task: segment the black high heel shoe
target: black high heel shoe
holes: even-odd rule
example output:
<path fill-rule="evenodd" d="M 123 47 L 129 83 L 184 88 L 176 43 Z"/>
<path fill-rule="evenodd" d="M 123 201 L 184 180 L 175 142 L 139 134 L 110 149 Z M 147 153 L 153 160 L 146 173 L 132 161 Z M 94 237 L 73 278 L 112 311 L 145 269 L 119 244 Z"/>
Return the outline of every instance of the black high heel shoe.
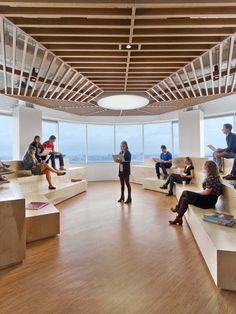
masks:
<path fill-rule="evenodd" d="M 176 220 L 170 221 L 169 220 L 169 224 L 174 225 L 179 224 L 181 227 L 183 223 L 182 217 L 177 216 L 175 219 Z"/>
<path fill-rule="evenodd" d="M 133 203 L 132 202 L 132 198 L 128 198 L 125 202 L 125 204 Z"/>
<path fill-rule="evenodd" d="M 124 198 L 121 197 L 117 202 L 120 202 L 118 203 L 124 202 Z"/>

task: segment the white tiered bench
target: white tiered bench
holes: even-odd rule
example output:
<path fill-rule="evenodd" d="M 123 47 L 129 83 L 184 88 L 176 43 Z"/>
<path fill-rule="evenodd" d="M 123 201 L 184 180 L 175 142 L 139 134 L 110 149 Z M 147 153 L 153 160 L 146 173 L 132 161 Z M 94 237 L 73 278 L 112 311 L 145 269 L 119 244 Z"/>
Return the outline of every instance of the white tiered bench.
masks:
<path fill-rule="evenodd" d="M 185 215 L 186 220 L 191 230 L 214 281 L 217 287 L 223 289 L 236 291 L 236 227 L 227 227 L 206 222 L 202 220 L 203 214 L 214 212 L 214 209 L 208 210 L 204 210 L 191 205 Z M 201 188 L 201 183 L 204 177 L 202 170 L 203 165 L 206 159 L 204 158 L 193 158 L 195 169 L 195 179 L 190 185 L 175 184 L 175 195 L 178 200 L 181 194 L 185 190 L 199 191 Z M 236 191 L 227 181 L 223 180 L 224 192 L 223 201 L 221 197 L 217 204 L 217 208 L 228 212 L 235 216 L 236 216 Z M 161 190 L 160 187 L 164 182 L 163 180 L 158 180 L 154 177 L 143 179 L 143 188 L 160 192 L 164 192 L 167 190 Z M 229 173 L 232 167 L 233 159 L 229 160 L 225 160 L 224 163 L 225 174 Z"/>
<path fill-rule="evenodd" d="M 45 201 L 50 203 L 41 209 L 37 210 L 33 210 L 25 209 L 26 227 L 26 243 L 47 238 L 56 235 L 60 233 L 60 214 L 55 205 L 83 192 L 87 191 L 87 172 L 85 167 L 70 167 L 67 161 L 66 168 L 67 168 L 66 175 L 62 176 L 57 176 L 56 174 L 52 174 L 52 179 L 53 183 L 56 187 L 56 190 L 49 190 L 45 175 L 34 176 L 28 171 L 23 170 L 22 161 L 10 161 L 9 163 L 12 169 L 17 169 L 16 173 L 9 176 L 10 180 L 19 184 L 27 203 L 31 201 Z M 72 182 L 73 179 L 77 180 L 76 182 Z"/>

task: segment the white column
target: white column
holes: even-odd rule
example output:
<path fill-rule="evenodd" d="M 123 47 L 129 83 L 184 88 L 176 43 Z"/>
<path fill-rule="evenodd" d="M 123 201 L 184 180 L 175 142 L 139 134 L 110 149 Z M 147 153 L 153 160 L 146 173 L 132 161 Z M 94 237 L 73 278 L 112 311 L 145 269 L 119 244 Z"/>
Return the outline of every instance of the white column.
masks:
<path fill-rule="evenodd" d="M 42 131 L 42 113 L 40 110 L 23 106 L 19 106 L 13 109 L 13 129 L 14 135 L 13 150 L 13 156 L 14 160 L 22 159 L 31 142 L 32 142 L 35 135 L 41 135 Z"/>
<path fill-rule="evenodd" d="M 179 112 L 179 140 L 180 156 L 199 157 L 204 157 L 204 113 L 200 110 L 190 110 L 192 111 Z"/>

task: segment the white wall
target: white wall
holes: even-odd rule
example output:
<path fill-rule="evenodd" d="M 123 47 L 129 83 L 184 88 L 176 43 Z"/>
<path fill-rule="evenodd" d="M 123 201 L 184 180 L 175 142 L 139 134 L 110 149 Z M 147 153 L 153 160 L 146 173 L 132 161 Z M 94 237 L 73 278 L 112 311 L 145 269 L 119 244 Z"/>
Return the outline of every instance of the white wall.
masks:
<path fill-rule="evenodd" d="M 118 165 L 114 163 L 89 163 L 85 165 L 83 164 L 80 165 L 82 166 L 86 166 L 87 170 L 88 180 L 91 181 L 95 181 L 114 180 L 118 180 Z"/>
<path fill-rule="evenodd" d="M 20 106 L 13 109 L 13 120 L 14 118 L 13 129 L 14 140 L 13 151 L 13 159 L 22 159 L 25 153 L 33 139 L 34 135 L 41 135 L 42 131 L 42 111 L 34 108 L 23 107 L 25 106 Z"/>
<path fill-rule="evenodd" d="M 198 110 L 190 110 L 192 111 L 180 112 L 179 115 L 179 146 L 180 156 L 204 157 L 204 126 L 203 122 L 204 116 L 202 111 Z"/>

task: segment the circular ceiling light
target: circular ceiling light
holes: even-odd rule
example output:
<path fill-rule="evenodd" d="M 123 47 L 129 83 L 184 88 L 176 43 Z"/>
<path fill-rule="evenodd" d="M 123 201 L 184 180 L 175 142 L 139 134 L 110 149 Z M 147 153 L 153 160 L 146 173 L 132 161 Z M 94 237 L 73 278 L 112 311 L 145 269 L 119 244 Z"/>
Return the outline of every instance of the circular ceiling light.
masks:
<path fill-rule="evenodd" d="M 124 94 L 112 94 L 114 95 L 109 95 L 101 96 L 98 100 L 97 102 L 100 107 L 113 110 L 128 110 L 137 109 L 145 106 L 149 104 L 149 99 L 146 97 L 142 95 Z"/>
<path fill-rule="evenodd" d="M 126 47 L 126 49 L 131 49 L 132 48 L 131 44 L 127 44 Z"/>

